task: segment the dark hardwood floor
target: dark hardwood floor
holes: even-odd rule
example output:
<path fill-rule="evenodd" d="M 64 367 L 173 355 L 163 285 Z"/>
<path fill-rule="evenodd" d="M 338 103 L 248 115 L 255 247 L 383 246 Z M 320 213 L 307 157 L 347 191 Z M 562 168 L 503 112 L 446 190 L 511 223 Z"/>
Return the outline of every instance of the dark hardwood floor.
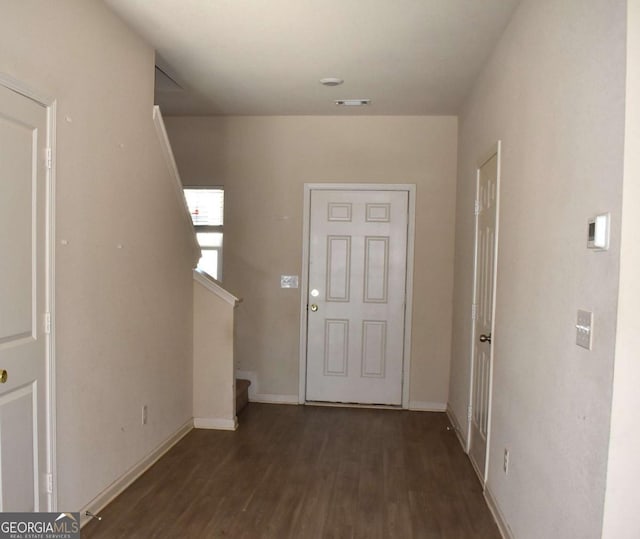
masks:
<path fill-rule="evenodd" d="M 239 430 L 235 432 L 196 430 L 191 432 L 101 513 L 102 522 L 93 521 L 82 529 L 82 539 L 101 538 L 294 538 L 393 538 L 500 539 L 500 534 L 485 503 L 475 474 L 444 414 L 402 411 L 257 404 L 251 402 L 241 416 Z"/>

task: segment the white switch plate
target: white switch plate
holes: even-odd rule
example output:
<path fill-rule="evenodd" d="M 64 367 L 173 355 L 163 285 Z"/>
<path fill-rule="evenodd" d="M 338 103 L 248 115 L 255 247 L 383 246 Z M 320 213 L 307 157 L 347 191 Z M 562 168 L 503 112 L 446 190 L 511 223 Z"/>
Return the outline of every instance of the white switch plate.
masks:
<path fill-rule="evenodd" d="M 281 288 L 292 288 L 297 289 L 299 285 L 298 284 L 299 280 L 297 275 L 281 275 L 280 284 Z"/>
<path fill-rule="evenodd" d="M 598 251 L 605 251 L 609 249 L 610 223 L 610 213 L 598 215 L 588 220 L 588 248 Z"/>
<path fill-rule="evenodd" d="M 594 313 L 578 309 L 576 329 L 576 344 L 591 351 L 592 345 L 593 315 Z"/>

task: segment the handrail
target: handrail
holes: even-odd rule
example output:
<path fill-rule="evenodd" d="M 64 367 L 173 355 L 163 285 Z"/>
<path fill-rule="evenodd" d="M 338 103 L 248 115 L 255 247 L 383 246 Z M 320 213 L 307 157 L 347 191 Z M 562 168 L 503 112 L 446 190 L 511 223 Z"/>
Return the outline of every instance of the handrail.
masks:
<path fill-rule="evenodd" d="M 235 308 L 238 304 L 242 302 L 242 299 L 235 296 L 224 288 L 221 283 L 206 273 L 195 268 L 193 271 L 194 280 L 231 305 Z"/>
<path fill-rule="evenodd" d="M 161 149 L 170 173 L 174 180 L 173 184 L 178 198 L 181 202 L 183 209 L 182 213 L 183 217 L 183 221 L 189 230 L 192 241 L 192 246 L 197 254 L 196 264 L 200 257 L 201 251 L 196 235 L 184 193 L 183 186 L 168 136 L 160 109 L 158 105 L 153 105 L 153 120 L 155 128 L 160 144 Z"/>

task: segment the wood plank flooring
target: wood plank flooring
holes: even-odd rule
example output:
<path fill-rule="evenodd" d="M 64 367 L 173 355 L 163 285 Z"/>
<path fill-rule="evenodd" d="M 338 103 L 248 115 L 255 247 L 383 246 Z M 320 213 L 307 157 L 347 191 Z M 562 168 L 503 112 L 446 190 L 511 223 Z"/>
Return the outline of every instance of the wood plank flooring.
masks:
<path fill-rule="evenodd" d="M 240 429 L 235 432 L 195 430 L 190 433 L 101 513 L 103 520 L 90 522 L 82 531 L 82 539 L 117 538 L 225 538 L 238 539 L 389 538 L 500 539 L 500 534 L 484 501 L 479 483 L 470 464 L 444 414 L 386 410 L 274 405 L 250 403 L 240 418 Z"/>

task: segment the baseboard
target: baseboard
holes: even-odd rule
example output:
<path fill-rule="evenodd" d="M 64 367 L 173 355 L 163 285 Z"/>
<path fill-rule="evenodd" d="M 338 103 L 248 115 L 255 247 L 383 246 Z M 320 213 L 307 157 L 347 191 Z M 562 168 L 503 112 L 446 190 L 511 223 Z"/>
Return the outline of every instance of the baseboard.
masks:
<path fill-rule="evenodd" d="M 409 401 L 408 409 L 411 411 L 417 411 L 440 412 L 445 412 L 447 408 L 446 403 L 435 402 L 413 401 Z"/>
<path fill-rule="evenodd" d="M 389 405 L 363 404 L 349 403 L 339 403 L 319 401 L 308 401 L 303 404 L 310 406 L 340 408 L 365 409 L 384 410 L 402 410 L 401 406 Z"/>
<path fill-rule="evenodd" d="M 458 420 L 451 408 L 447 406 L 446 414 L 454 429 L 457 437 L 465 453 L 468 453 L 467 444 Z"/>
<path fill-rule="evenodd" d="M 220 418 L 193 418 L 194 428 L 199 429 L 208 429 L 225 430 L 229 430 L 233 431 L 237 429 L 238 425 L 237 416 L 232 419 Z"/>
<path fill-rule="evenodd" d="M 250 381 L 251 383 L 248 389 L 248 398 L 249 402 L 265 403 L 272 404 L 299 404 L 299 399 L 298 395 L 267 394 L 259 392 L 259 383 L 257 373 L 256 371 L 248 371 L 236 370 L 235 375 L 237 379 L 245 379 Z"/>
<path fill-rule="evenodd" d="M 498 527 L 503 539 L 513 539 L 514 537 L 512 532 L 497 504 L 489 488 L 485 484 L 484 497 Z"/>
<path fill-rule="evenodd" d="M 81 527 L 85 525 L 91 518 L 86 516 L 87 510 L 96 515 L 154 464 L 189 432 L 193 429 L 193 420 L 190 419 L 149 454 L 126 472 L 119 478 L 111 484 L 80 510 Z"/>
<path fill-rule="evenodd" d="M 277 404 L 284 404 L 299 405 L 299 400 L 298 395 L 291 395 L 269 394 L 254 394 L 253 397 L 249 394 L 249 401 L 252 402 L 262 403 Z"/>

